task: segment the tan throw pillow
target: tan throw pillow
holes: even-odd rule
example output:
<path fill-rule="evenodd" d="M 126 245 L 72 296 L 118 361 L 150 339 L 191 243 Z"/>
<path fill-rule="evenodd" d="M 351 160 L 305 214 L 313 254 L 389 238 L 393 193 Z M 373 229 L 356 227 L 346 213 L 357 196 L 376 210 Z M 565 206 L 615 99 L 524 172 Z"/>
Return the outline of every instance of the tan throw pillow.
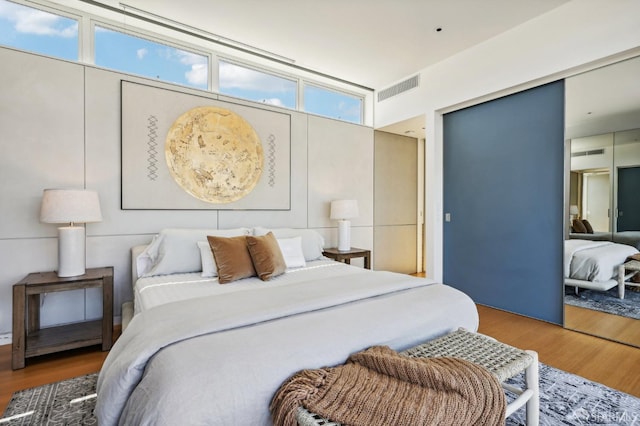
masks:
<path fill-rule="evenodd" d="M 261 280 L 266 281 L 285 272 L 286 268 L 286 264 L 278 243 L 273 233 L 270 232 L 263 236 L 247 236 L 246 238 L 249 251 L 253 264 L 258 276 Z"/>
<path fill-rule="evenodd" d="M 255 276 L 256 274 L 247 245 L 247 240 L 245 236 L 229 237 L 206 236 L 212 251 L 217 268 L 219 284 L 223 284 L 244 278 Z"/>
<path fill-rule="evenodd" d="M 585 226 L 582 221 L 578 220 L 579 219 L 574 219 L 572 225 L 574 234 L 575 233 L 587 233 L 587 230 Z"/>

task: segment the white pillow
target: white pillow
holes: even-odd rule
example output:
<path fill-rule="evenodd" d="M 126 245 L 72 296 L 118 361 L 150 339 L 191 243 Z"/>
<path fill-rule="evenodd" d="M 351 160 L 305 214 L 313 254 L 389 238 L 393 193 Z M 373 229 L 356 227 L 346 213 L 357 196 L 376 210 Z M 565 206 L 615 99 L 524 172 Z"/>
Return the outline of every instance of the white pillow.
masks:
<path fill-rule="evenodd" d="M 293 268 L 302 267 L 306 266 L 305 258 L 302 249 L 302 239 L 299 235 L 298 237 L 279 239 L 276 239 L 284 258 L 285 262 L 287 268 Z"/>
<path fill-rule="evenodd" d="M 253 227 L 254 235 L 259 236 L 266 235 L 270 230 L 277 239 L 290 238 L 300 236 L 303 254 L 306 261 L 314 260 L 322 257 L 322 255 L 324 244 L 324 239 L 317 231 L 309 229 L 277 228 L 273 229 L 269 229 L 261 227 Z"/>
<path fill-rule="evenodd" d="M 180 228 L 176 229 L 163 229 L 158 236 L 146 249 L 141 256 L 147 256 L 153 261 L 153 267 L 142 276 L 151 276 L 202 271 L 201 257 L 197 242 L 206 240 L 207 235 L 211 235 L 227 237 L 246 235 L 250 235 L 252 231 L 248 228 L 238 228 L 225 230 L 211 229 L 193 229 Z"/>
<path fill-rule="evenodd" d="M 142 252 L 135 257 L 136 265 L 136 270 L 137 274 L 136 277 L 141 277 L 153 268 L 154 262 L 149 251 L 149 247 L 154 245 L 155 241 L 160 236 L 155 235 L 150 243 L 146 246 Z"/>
<path fill-rule="evenodd" d="M 202 277 L 217 277 L 217 266 L 215 262 L 211 248 L 208 241 L 198 241 L 197 244 L 200 251 L 202 268 Z"/>

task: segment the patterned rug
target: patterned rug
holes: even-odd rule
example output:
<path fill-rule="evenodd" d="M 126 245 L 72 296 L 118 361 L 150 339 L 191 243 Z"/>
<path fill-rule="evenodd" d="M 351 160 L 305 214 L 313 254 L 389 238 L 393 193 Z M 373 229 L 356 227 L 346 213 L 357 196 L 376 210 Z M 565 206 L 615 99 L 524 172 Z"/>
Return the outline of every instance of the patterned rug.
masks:
<path fill-rule="evenodd" d="M 539 363 L 540 393 L 540 426 L 577 425 L 613 425 L 640 426 L 640 398 L 618 391 L 603 385 L 549 366 Z M 526 425 L 525 409 L 522 408 L 507 419 L 506 426 L 512 426 Z M 519 387 L 523 387 L 524 379 L 524 373 L 506 381 Z"/>
<path fill-rule="evenodd" d="M 640 399 L 583 378 L 540 363 L 540 426 L 575 425 L 611 425 L 640 426 Z M 14 394 L 3 416 L 0 420 L 0 425 L 97 425 L 94 415 L 96 373 L 18 392 Z M 526 425 L 524 407 L 507 419 L 506 425 L 511 426 Z M 522 386 L 523 374 L 510 380 L 511 385 Z"/>
<path fill-rule="evenodd" d="M 0 426 L 12 425 L 97 425 L 97 421 L 93 414 L 95 403 L 95 391 L 98 373 L 92 374 L 25 390 L 14 393 L 4 414 L 0 421 Z"/>
<path fill-rule="evenodd" d="M 600 291 L 584 289 L 580 289 L 579 294 L 575 294 L 574 287 L 565 287 L 565 303 L 575 306 L 599 311 L 616 315 L 628 317 L 636 319 L 640 319 L 640 292 L 631 290 L 627 287 L 624 299 L 619 299 L 617 293 L 617 286 L 607 291 Z"/>

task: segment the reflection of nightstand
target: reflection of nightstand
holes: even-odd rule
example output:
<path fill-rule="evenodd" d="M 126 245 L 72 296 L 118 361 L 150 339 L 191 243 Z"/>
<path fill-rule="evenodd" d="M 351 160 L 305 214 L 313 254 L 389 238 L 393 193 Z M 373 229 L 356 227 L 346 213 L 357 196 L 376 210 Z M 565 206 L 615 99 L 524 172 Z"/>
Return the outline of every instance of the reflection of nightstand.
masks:
<path fill-rule="evenodd" d="M 354 248 L 353 247 L 347 251 L 340 251 L 336 248 L 328 248 L 323 250 L 323 255 L 337 261 L 344 261 L 344 263 L 350 264 L 350 259 L 355 258 L 364 257 L 364 267 L 367 269 L 371 269 L 371 264 L 370 260 L 371 256 L 371 251 L 366 249 Z"/>
<path fill-rule="evenodd" d="M 13 326 L 12 369 L 25 368 L 25 358 L 82 347 L 101 344 L 104 352 L 112 347 L 113 319 L 113 267 L 87 269 L 84 275 L 69 277 L 58 277 L 55 272 L 32 273 L 13 286 Z M 46 293 L 89 288 L 102 287 L 103 314 L 101 319 L 81 322 L 45 328 L 40 329 L 40 295 Z"/>

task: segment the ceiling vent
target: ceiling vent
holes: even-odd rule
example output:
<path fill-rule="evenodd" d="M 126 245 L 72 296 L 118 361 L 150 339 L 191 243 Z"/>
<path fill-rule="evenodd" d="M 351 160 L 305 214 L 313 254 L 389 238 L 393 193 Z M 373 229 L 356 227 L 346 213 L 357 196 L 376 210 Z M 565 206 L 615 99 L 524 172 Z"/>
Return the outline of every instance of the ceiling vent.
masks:
<path fill-rule="evenodd" d="M 575 152 L 571 154 L 571 157 L 592 156 L 590 155 L 600 155 L 604 154 L 604 149 L 600 149 L 585 151 Z"/>
<path fill-rule="evenodd" d="M 389 98 L 419 86 L 419 75 L 416 75 L 408 79 L 388 88 L 382 90 L 378 92 L 378 102 L 382 101 Z"/>

